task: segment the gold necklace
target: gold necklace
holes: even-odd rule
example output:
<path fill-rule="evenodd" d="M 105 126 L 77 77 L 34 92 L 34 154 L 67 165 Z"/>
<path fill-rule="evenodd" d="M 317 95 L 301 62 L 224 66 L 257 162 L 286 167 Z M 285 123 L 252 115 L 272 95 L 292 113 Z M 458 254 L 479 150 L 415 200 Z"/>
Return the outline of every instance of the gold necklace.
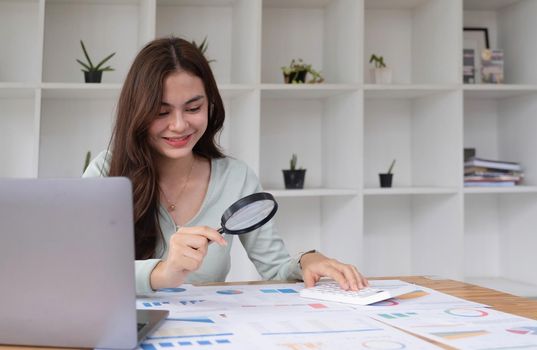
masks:
<path fill-rule="evenodd" d="M 167 210 L 172 213 L 176 208 L 176 204 L 179 199 L 181 196 L 189 181 L 190 176 L 194 167 L 195 161 L 195 157 L 194 157 L 189 171 L 185 180 L 177 196 L 175 202 L 171 202 L 165 194 L 159 184 L 159 190 L 168 204 Z"/>

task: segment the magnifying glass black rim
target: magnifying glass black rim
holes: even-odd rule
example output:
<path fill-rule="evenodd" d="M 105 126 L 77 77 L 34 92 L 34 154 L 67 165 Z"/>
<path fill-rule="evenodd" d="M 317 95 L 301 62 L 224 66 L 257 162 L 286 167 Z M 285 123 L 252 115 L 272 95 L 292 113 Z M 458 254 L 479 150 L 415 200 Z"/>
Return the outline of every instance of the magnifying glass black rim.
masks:
<path fill-rule="evenodd" d="M 231 234 L 242 234 L 250 232 L 262 226 L 268 222 L 275 214 L 278 208 L 278 204 L 272 195 L 272 194 L 265 192 L 258 192 L 247 196 L 240 199 L 231 205 L 223 214 L 221 220 L 221 226 L 224 232 Z M 238 210 L 249 204 L 261 200 L 270 200 L 274 202 L 274 206 L 271 212 L 264 219 L 257 223 L 253 225 L 243 229 L 237 230 L 232 230 L 227 228 L 225 224 L 230 217 Z"/>

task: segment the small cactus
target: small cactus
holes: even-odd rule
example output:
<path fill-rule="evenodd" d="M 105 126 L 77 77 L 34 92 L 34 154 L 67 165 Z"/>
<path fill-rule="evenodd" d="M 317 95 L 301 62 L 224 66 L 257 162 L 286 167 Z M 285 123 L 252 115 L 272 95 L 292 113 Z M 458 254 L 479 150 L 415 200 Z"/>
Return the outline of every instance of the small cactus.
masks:
<path fill-rule="evenodd" d="M 294 170 L 296 169 L 297 159 L 297 155 L 294 153 L 293 152 L 290 162 L 290 170 Z"/>

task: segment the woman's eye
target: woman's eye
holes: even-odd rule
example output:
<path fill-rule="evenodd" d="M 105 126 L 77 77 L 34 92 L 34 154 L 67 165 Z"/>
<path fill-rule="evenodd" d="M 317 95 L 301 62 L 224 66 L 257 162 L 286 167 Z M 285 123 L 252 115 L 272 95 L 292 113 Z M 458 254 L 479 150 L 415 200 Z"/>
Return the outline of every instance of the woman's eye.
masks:
<path fill-rule="evenodd" d="M 160 117 L 168 115 L 170 113 L 167 111 L 160 111 L 158 115 Z"/>
<path fill-rule="evenodd" d="M 200 111 L 201 107 L 202 106 L 198 106 L 196 107 L 187 108 L 186 111 L 188 112 L 195 113 L 199 111 Z"/>

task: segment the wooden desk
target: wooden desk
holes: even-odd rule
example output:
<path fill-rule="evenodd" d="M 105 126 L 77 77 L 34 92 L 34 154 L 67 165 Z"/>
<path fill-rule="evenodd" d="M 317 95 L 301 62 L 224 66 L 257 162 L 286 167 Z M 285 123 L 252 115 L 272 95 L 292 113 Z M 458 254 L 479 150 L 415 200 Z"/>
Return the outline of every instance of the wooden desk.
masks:
<path fill-rule="evenodd" d="M 472 301 L 489 305 L 497 310 L 537 320 L 537 301 L 530 300 L 494 290 L 452 280 L 443 280 L 430 279 L 426 277 L 416 276 L 398 276 L 400 277 L 380 278 L 378 279 L 398 279 L 440 291 L 441 292 Z"/>
<path fill-rule="evenodd" d="M 485 288 L 453 280 L 446 280 L 432 279 L 421 276 L 393 276 L 395 277 L 372 278 L 373 279 L 398 279 L 430 288 L 448 294 L 472 301 L 489 305 L 498 310 L 530 318 L 537 320 L 537 302 L 490 289 Z M 52 348 L 30 347 L 0 346 L 0 350 L 48 350 Z M 275 283 L 275 281 L 257 281 L 255 282 L 237 282 L 210 284 L 206 285 L 228 285 L 251 284 L 262 284 Z M 445 349 L 453 349 L 444 345 L 435 343 Z"/>

